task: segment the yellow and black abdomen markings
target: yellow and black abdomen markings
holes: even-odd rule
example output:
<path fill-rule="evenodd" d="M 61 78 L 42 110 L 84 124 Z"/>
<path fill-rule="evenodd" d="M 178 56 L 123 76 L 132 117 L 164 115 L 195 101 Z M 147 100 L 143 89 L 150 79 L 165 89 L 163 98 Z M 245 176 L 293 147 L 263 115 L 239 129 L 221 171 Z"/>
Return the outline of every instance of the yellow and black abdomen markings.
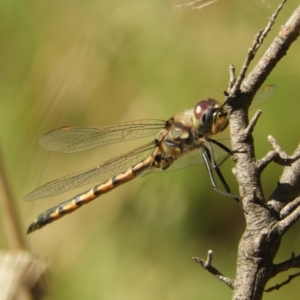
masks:
<path fill-rule="evenodd" d="M 77 195 L 77 196 L 60 204 L 59 205 L 49 209 L 43 213 L 38 216 L 31 224 L 28 229 L 27 233 L 30 233 L 45 226 L 46 225 L 62 217 L 66 214 L 70 213 L 77 209 L 83 205 L 112 190 L 120 185 L 125 183 L 133 179 L 139 175 L 152 166 L 153 162 L 153 158 L 151 155 L 150 157 L 130 168 L 128 170 L 113 177 L 109 180 L 103 183 L 98 185 L 87 191 Z"/>

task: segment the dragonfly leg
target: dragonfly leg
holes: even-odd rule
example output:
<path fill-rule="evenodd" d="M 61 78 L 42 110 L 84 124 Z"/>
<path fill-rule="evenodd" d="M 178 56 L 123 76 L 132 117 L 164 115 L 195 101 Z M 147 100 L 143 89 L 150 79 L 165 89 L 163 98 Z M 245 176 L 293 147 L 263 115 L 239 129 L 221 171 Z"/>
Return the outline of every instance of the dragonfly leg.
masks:
<path fill-rule="evenodd" d="M 216 145 L 222 149 L 226 152 L 227 152 L 227 155 L 222 160 L 222 161 L 217 164 L 216 164 L 214 160 L 210 162 L 212 162 L 214 169 L 216 166 L 219 167 L 232 155 L 238 151 L 232 150 L 223 144 L 216 140 L 208 138 L 208 141 Z M 210 148 L 210 145 L 209 146 Z"/>
<path fill-rule="evenodd" d="M 202 153 L 202 157 L 209 175 L 212 186 L 215 191 L 226 196 L 230 197 L 239 202 L 239 197 L 232 194 L 231 195 L 230 189 L 223 176 L 217 164 L 215 163 L 213 151 L 209 142 L 207 144 L 208 147 L 204 146 L 200 147 L 201 153 Z M 219 178 L 222 183 L 222 184 L 226 191 L 223 191 L 219 189 L 218 188 L 214 178 L 213 171 L 214 169 Z"/>
<path fill-rule="evenodd" d="M 211 142 L 219 147 L 224 150 L 227 154 L 223 160 L 222 158 L 222 161 L 215 165 L 214 168 L 216 166 L 220 167 L 230 156 L 236 153 L 245 153 L 245 150 L 242 149 L 232 150 L 223 144 L 218 141 L 213 139 L 207 138 L 208 141 Z"/>

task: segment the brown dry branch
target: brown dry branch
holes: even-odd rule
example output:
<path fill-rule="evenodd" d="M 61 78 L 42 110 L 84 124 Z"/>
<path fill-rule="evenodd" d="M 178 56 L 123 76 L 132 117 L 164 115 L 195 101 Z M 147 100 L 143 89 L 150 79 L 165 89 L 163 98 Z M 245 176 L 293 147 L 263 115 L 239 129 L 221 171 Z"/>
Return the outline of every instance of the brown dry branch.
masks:
<path fill-rule="evenodd" d="M 250 63 L 253 59 L 264 39 L 274 23 L 277 16 L 286 1 L 283 1 L 270 19 L 265 29 L 260 31 L 255 37 L 252 45 L 249 50 L 239 75 L 235 78 L 234 67 L 230 65 L 230 77 L 228 90 L 225 94 L 225 100 L 230 112 L 230 126 L 232 146 L 233 150 L 238 149 L 243 149 L 243 151 L 234 151 L 233 158 L 235 165 L 235 174 L 239 187 L 240 199 L 244 214 L 246 226 L 238 247 L 236 275 L 230 285 L 233 289 L 233 299 L 261 299 L 267 283 L 270 279 L 280 272 L 300 266 L 300 257 L 292 257 L 289 261 L 276 265 L 272 263 L 279 248 L 282 236 L 300 217 L 300 201 L 297 197 L 300 191 L 300 146 L 291 157 L 285 153 L 273 137 L 267 137 L 274 150 L 258 161 L 255 156 L 252 132 L 261 113 L 259 111 L 249 123 L 248 109 L 255 94 L 277 64 L 286 54 L 289 48 L 299 35 L 300 23 L 300 6 L 296 8 L 292 15 L 280 31 L 254 68 L 246 75 Z M 267 202 L 265 199 L 260 179 L 263 170 L 272 162 L 285 166 L 280 180 Z M 207 265 L 204 260 L 197 260 L 206 270 L 218 276 L 216 269 L 211 266 L 211 262 Z M 276 287 L 287 284 L 293 278 L 289 278 L 286 282 Z"/>
<path fill-rule="evenodd" d="M 295 278 L 299 276 L 300 276 L 300 272 L 297 273 L 289 276 L 287 280 L 279 284 L 274 285 L 276 286 L 271 287 L 264 291 L 266 292 L 270 292 L 274 290 L 278 290 L 283 286 L 288 284 Z"/>
<path fill-rule="evenodd" d="M 193 260 L 202 266 L 202 267 L 215 276 L 221 281 L 227 285 L 232 289 L 233 287 L 233 280 L 225 276 L 221 273 L 215 268 L 211 265 L 212 260 L 213 252 L 212 250 L 208 250 L 207 257 L 207 259 L 205 260 L 195 257 L 192 258 Z"/>
<path fill-rule="evenodd" d="M 299 34 L 300 22 L 300 5 L 287 22 L 281 29 L 277 36 L 260 60 L 247 76 L 242 81 L 239 89 L 235 90 L 235 85 L 229 93 L 229 97 L 236 91 L 232 101 L 227 100 L 231 108 L 230 126 L 232 137 L 232 141 L 233 149 L 242 148 L 246 150 L 244 153 L 238 153 L 234 154 L 236 177 L 239 184 L 239 189 L 243 207 L 245 211 L 246 229 L 239 243 L 236 276 L 234 280 L 234 286 L 233 299 L 261 299 L 263 292 L 268 281 L 273 276 L 272 269 L 274 258 L 278 250 L 282 234 L 289 227 L 280 223 L 279 214 L 274 210 L 268 207 L 271 203 L 266 204 L 261 185 L 260 179 L 263 168 L 261 168 L 261 162 L 255 159 L 253 140 L 247 129 L 249 125 L 247 111 L 254 93 L 256 92 L 276 65 L 286 53 L 288 49 L 297 38 Z M 289 157 L 281 151 L 280 147 L 276 147 L 275 141 L 269 138 L 274 148 L 274 160 L 281 161 L 293 161 L 294 157 Z M 297 173 L 296 165 L 300 162 L 296 161 L 291 166 L 285 168 L 292 168 Z M 261 38 L 269 29 L 261 32 L 263 32 L 257 40 L 261 45 Z M 299 192 L 300 190 L 295 184 L 293 188 Z M 270 22 L 274 23 L 275 15 L 273 15 Z M 251 49 L 258 49 L 254 44 Z M 281 7 L 274 13 L 277 14 Z M 270 28 L 269 23 L 266 28 Z M 287 203 L 284 199 L 280 200 Z M 252 55 L 252 51 L 248 52 Z"/>
<path fill-rule="evenodd" d="M 232 95 L 236 95 L 240 88 L 242 83 L 244 84 L 244 79 L 249 66 L 255 55 L 275 22 L 276 18 L 281 10 L 283 6 L 286 2 L 286 0 L 283 0 L 271 17 L 270 20 L 265 29 L 259 31 L 255 37 L 252 46 L 249 48 L 248 53 L 245 60 L 237 80 L 234 85 L 234 86 L 230 88 L 228 92 L 232 94 Z M 248 76 L 249 77 L 250 73 Z"/>
<path fill-rule="evenodd" d="M 292 156 L 288 156 L 288 154 L 281 148 L 273 136 L 268 136 L 268 140 L 274 150 L 268 153 L 261 159 L 256 162 L 261 173 L 271 162 L 274 162 L 279 165 L 286 166 L 290 166 L 300 158 L 300 151 L 295 151 L 295 152 Z"/>
<path fill-rule="evenodd" d="M 272 269 L 273 275 L 273 277 L 280 273 L 288 270 L 292 268 L 299 268 L 300 266 L 300 255 L 296 256 L 295 256 L 293 252 L 291 258 L 281 263 L 275 265 L 274 264 Z M 292 279 L 297 277 L 300 272 L 299 273 L 292 275 L 289 276 L 288 280 L 285 281 L 281 283 L 271 287 L 265 290 L 265 292 L 269 292 L 274 290 L 278 290 L 281 287 L 289 283 Z"/>

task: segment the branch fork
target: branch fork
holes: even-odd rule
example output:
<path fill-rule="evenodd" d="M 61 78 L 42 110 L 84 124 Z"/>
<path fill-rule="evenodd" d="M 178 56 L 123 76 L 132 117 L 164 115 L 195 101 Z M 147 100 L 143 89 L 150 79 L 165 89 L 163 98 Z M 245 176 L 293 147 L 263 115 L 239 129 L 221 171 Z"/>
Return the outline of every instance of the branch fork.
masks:
<path fill-rule="evenodd" d="M 297 150 L 292 156 L 288 155 L 281 147 L 278 143 L 275 138 L 270 135 L 269 134 L 268 139 L 268 140 L 274 150 L 269 152 L 261 159 L 257 161 L 257 165 L 261 173 L 271 162 L 274 162 L 279 165 L 284 166 L 290 166 L 300 158 L 300 147 L 298 152 Z"/>

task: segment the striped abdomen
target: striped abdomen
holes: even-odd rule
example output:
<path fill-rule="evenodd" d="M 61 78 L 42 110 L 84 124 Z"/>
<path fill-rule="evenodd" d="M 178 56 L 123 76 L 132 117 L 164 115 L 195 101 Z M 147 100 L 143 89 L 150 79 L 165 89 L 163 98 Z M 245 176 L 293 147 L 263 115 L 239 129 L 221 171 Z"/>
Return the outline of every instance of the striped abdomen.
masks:
<path fill-rule="evenodd" d="M 126 171 L 115 176 L 109 180 L 103 183 L 96 186 L 91 189 L 72 198 L 54 207 L 49 209 L 42 214 L 37 217 L 31 224 L 28 229 L 27 233 L 30 233 L 62 217 L 66 214 L 70 213 L 87 203 L 108 192 L 122 184 L 123 184 L 133 179 L 151 167 L 153 163 L 153 158 L 151 155 L 150 157 L 130 168 Z"/>

